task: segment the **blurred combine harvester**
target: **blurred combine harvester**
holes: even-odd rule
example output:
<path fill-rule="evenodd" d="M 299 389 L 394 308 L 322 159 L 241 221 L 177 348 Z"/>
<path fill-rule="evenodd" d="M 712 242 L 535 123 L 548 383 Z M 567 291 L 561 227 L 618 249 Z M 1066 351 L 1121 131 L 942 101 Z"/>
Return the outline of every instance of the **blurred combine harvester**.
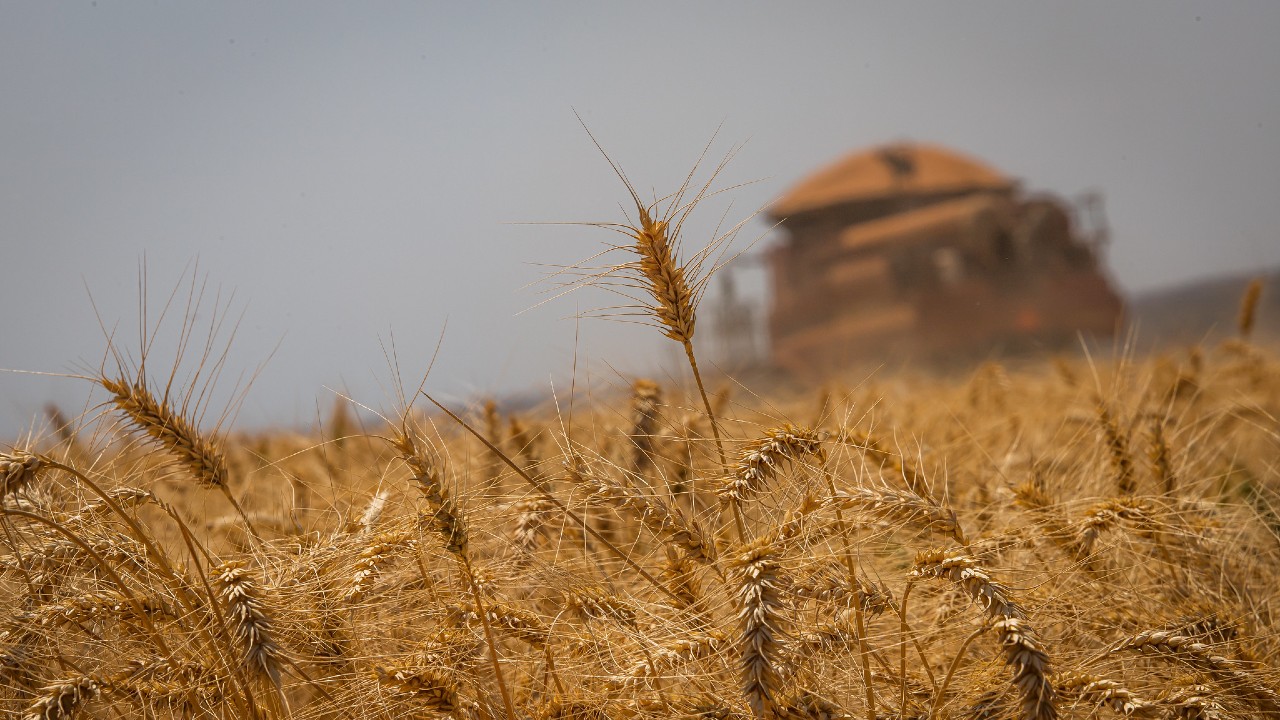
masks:
<path fill-rule="evenodd" d="M 1111 337 L 1119 326 L 1122 304 L 1099 267 L 1100 252 L 1108 237 L 1097 196 L 1086 197 L 1073 207 L 1056 198 L 1023 195 L 1018 183 L 979 162 L 945 148 L 920 144 L 899 144 L 854 153 L 799 183 L 767 211 L 787 234 L 768 254 L 774 296 L 769 318 L 772 362 L 785 369 L 805 374 L 822 373 L 850 363 L 894 355 L 936 360 L 1073 344 L 1079 334 Z"/>

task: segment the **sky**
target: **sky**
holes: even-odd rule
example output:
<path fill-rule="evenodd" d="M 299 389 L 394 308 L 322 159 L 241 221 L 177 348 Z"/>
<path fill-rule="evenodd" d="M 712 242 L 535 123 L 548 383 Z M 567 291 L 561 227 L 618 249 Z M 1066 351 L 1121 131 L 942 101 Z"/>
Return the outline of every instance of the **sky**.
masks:
<path fill-rule="evenodd" d="M 137 360 L 143 274 L 151 329 L 170 291 L 197 277 L 206 299 L 194 320 L 204 328 L 219 306 L 235 329 L 209 413 L 215 418 L 239 379 L 257 372 L 237 415 L 237 426 L 306 425 L 327 414 L 338 391 L 383 411 L 394 407 L 396 378 L 414 388 L 430 365 L 429 389 L 456 402 L 492 393 L 564 394 L 573 363 L 603 383 L 659 366 L 669 342 L 647 327 L 574 317 L 614 302 L 590 290 L 556 298 L 547 267 L 582 262 L 615 238 L 605 230 L 568 223 L 624 220 L 625 191 L 574 112 L 646 196 L 674 190 L 709 142 L 712 162 L 737 152 L 718 180 L 734 188 L 700 210 L 684 233 L 691 248 L 712 237 L 717 221 L 746 219 L 814 170 L 856 148 L 904 139 L 942 143 L 978 157 L 1036 189 L 1071 197 L 1090 190 L 1103 193 L 1112 230 L 1111 275 L 1126 293 L 1280 264 L 1280 3 L 1270 2 L 832 2 L 458 3 L 218 2 L 5 2 L 0 2 L 0 237 L 4 260 L 1 369 L 79 374 L 102 367 L 109 340 Z M 101 400 L 83 379 L 0 372 L 0 438 L 18 439 L 51 400 L 73 415 Z M 181 329 L 177 310 L 155 332 L 147 368 L 163 383 L 173 362 Z M 741 231 L 738 247 L 766 247 L 774 235 L 756 218 Z"/>

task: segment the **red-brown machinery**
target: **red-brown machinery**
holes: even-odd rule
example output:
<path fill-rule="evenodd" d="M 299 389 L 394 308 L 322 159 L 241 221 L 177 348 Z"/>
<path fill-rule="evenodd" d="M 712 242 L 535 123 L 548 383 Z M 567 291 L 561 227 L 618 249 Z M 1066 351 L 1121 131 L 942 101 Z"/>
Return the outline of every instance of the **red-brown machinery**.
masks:
<path fill-rule="evenodd" d="M 900 355 L 935 360 L 1038 347 L 1059 347 L 1076 342 L 1077 335 L 1112 336 L 1119 326 L 1123 305 L 1099 267 L 1099 249 L 1107 237 L 1096 206 L 1090 203 L 1092 230 L 1083 233 L 1072 221 L 1077 209 L 1051 197 L 1024 197 L 1017 183 L 979 162 L 941 147 L 902 143 L 854 153 L 798 184 L 768 210 L 788 235 L 768 253 L 773 280 L 773 302 L 769 322 L 773 363 L 804 374 L 823 373 L 856 362 Z"/>

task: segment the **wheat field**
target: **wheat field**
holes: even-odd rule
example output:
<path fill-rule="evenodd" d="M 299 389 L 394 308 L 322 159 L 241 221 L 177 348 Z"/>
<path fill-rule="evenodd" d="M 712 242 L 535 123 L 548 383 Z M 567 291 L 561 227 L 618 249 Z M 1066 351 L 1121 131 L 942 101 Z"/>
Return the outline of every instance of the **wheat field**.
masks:
<path fill-rule="evenodd" d="M 207 374 L 179 383 L 157 357 L 115 360 L 91 379 L 107 402 L 10 446 L 0 458 L 4 520 L 0 545 L 0 707 L 12 717 L 355 718 L 451 717 L 456 720 L 729 718 L 1237 718 L 1280 717 L 1280 359 L 1249 339 L 1252 305 L 1246 297 L 1238 338 L 1149 357 L 1063 357 L 982 366 L 965 377 L 890 374 L 837 378 L 807 390 L 750 388 L 702 377 L 695 354 L 697 304 L 715 267 L 713 252 L 684 253 L 678 237 L 684 218 L 712 186 L 688 184 L 655 205 L 635 200 L 636 220 L 616 226 L 624 259 L 599 271 L 573 267 L 568 284 L 613 282 L 633 295 L 636 309 L 688 357 L 689 383 L 645 380 L 515 414 L 484 398 L 453 407 L 416 388 L 379 416 L 343 397 L 318 430 L 244 433 L 202 422 Z M 218 355 L 206 350 L 200 366 L 217 369 Z"/>

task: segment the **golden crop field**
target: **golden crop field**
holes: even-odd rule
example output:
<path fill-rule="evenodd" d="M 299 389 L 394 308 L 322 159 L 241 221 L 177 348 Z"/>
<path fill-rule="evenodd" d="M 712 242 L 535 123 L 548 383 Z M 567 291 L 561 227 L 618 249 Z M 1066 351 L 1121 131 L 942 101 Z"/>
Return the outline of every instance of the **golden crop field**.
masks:
<path fill-rule="evenodd" d="M 343 400 L 320 431 L 242 433 L 201 423 L 204 384 L 221 362 L 215 349 L 190 383 L 171 376 L 162 359 L 115 356 L 95 380 L 108 402 L 5 451 L 2 459 L 3 535 L 0 539 L 0 705 L 13 717 L 389 718 L 450 717 L 456 720 L 731 718 L 1280 718 L 1280 360 L 1249 340 L 1249 298 L 1236 339 L 1150 357 L 1061 357 L 1007 367 L 990 362 L 963 379 L 883 374 L 795 392 L 704 382 L 693 353 L 698 301 L 712 270 L 711 254 L 681 250 L 678 229 L 709 186 L 694 185 L 651 207 L 635 198 L 636 224 L 618 227 L 628 259 L 583 281 L 613 283 L 636 295 L 639 313 L 686 352 L 693 380 L 684 386 L 636 378 L 630 391 L 569 398 L 517 415 L 483 399 L 451 408 L 412 388 L 379 420 Z"/>

